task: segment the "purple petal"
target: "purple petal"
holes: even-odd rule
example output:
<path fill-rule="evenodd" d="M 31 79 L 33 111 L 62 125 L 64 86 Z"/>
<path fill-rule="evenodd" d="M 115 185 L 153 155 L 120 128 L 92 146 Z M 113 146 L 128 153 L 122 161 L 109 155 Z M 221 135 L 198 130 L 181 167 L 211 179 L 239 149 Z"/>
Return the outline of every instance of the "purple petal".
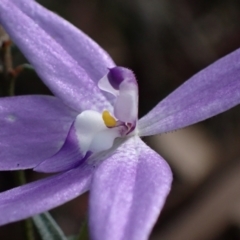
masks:
<path fill-rule="evenodd" d="M 80 147 L 78 146 L 78 142 L 75 130 L 74 131 L 73 124 L 70 128 L 69 132 L 63 145 L 61 149 L 55 154 L 49 158 L 40 163 L 39 165 L 34 168 L 34 171 L 49 173 L 51 173 L 65 171 L 69 170 L 79 165 L 80 161 L 83 160 L 84 156 L 80 150 Z"/>
<path fill-rule="evenodd" d="M 95 80 L 100 79 L 107 70 L 105 65 L 111 65 L 111 61 L 100 48 L 82 33 L 64 20 L 42 7 L 34 1 L 24 0 L 1 0 L 0 5 L 0 21 L 12 39 L 18 46 L 30 62 L 34 67 L 38 74 L 45 83 L 53 92 L 57 96 L 61 98 L 71 107 L 79 111 L 87 109 L 100 110 L 112 108 L 99 89 L 94 81 L 90 80 L 93 75 Z M 96 65 L 91 72 L 92 65 Z"/>
<path fill-rule="evenodd" d="M 39 96 L 24 96 L 0 98 L 0 170 L 11 170 L 33 168 L 48 157 L 57 152 L 64 142 L 70 127 L 76 116 L 76 113 L 71 110 L 55 97 L 45 96 Z"/>
<path fill-rule="evenodd" d="M 240 50 L 236 50 L 236 51 L 219 60 L 192 77 L 186 82 L 161 102 L 156 107 L 140 120 L 138 125 L 141 136 L 151 135 L 166 132 L 185 127 L 206 119 L 223 112 L 239 104 L 240 100 Z"/>
<path fill-rule="evenodd" d="M 109 55 L 100 46 L 84 33 L 68 22 L 56 14 L 52 12 L 41 6 L 34 1 L 24 0 L 10 0 L 37 24 L 48 34 L 57 41 L 59 45 L 64 46 L 65 51 L 76 60 L 81 67 L 86 71 L 90 78 L 97 82 L 107 73 L 108 69 L 115 66 L 115 64 Z"/>
<path fill-rule="evenodd" d="M 166 198 L 169 192 L 172 179 L 172 175 L 168 165 L 160 156 L 148 147 L 138 138 L 132 138 L 122 145 L 119 149 L 113 156 L 106 160 L 99 166 L 94 174 L 90 195 L 90 227 L 93 240 L 123 240 L 127 239 L 136 240 L 147 240 L 162 208 Z"/>
<path fill-rule="evenodd" d="M 2 225 L 29 217 L 42 212 L 47 211 L 75 198 L 89 189 L 91 179 L 92 169 L 88 168 L 77 168 L 70 171 L 50 177 L 34 182 L 18 187 L 2 193 L 0 193 L 0 225 Z"/>

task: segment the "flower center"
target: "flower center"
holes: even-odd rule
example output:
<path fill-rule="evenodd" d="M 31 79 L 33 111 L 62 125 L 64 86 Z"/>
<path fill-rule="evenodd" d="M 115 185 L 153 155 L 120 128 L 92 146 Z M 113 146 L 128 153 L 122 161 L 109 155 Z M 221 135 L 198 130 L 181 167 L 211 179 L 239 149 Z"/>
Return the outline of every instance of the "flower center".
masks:
<path fill-rule="evenodd" d="M 89 155 L 110 149 L 113 145 L 116 138 L 121 137 L 125 137 L 135 130 L 137 119 L 138 91 L 136 80 L 132 72 L 126 68 L 116 67 L 109 70 L 108 74 L 103 77 L 99 82 L 98 85 L 101 90 L 109 92 L 115 96 L 115 100 L 113 104 L 113 113 L 107 110 L 103 110 L 102 113 L 92 110 L 87 110 L 78 115 L 75 120 L 70 131 L 74 134 L 70 136 L 76 136 L 77 142 L 77 147 L 80 151 L 82 156 Z"/>

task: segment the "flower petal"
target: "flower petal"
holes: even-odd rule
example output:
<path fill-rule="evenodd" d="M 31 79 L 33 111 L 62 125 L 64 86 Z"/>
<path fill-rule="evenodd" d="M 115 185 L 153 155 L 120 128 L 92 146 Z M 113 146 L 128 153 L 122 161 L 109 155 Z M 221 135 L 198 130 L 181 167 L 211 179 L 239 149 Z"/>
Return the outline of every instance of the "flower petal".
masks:
<path fill-rule="evenodd" d="M 54 97 L 46 96 L 39 96 L 24 96 L 0 98 L 0 170 L 11 170 L 32 168 L 48 157 L 57 152 L 64 142 L 70 127 L 76 116 L 76 113 L 63 104 L 61 101 Z"/>
<path fill-rule="evenodd" d="M 41 6 L 34 1 L 24 0 L 12 0 L 12 3 L 16 4 L 22 11 L 32 19 L 53 38 L 62 46 L 64 46 L 65 51 L 75 59 L 82 68 L 86 71 L 90 78 L 97 82 L 98 82 L 101 77 L 107 73 L 107 69 L 116 65 L 106 51 L 101 48 L 100 46 L 84 33 L 78 29 L 70 23 L 54 13 Z"/>
<path fill-rule="evenodd" d="M 95 42 L 83 32 L 58 15 L 50 11 L 38 4 L 34 1 L 24 0 L 10 0 L 17 6 L 37 24 L 48 34 L 57 41 L 59 45 L 64 46 L 65 51 L 77 61 L 80 66 L 85 70 L 91 79 L 97 83 L 101 77 L 107 73 L 108 69 L 115 66 L 115 64 L 107 52 L 103 49 Z"/>
<path fill-rule="evenodd" d="M 227 110 L 235 106 L 240 103 L 240 49 L 239 49 L 219 60 L 195 75 L 186 82 L 156 106 L 156 107 L 140 120 L 138 125 L 140 136 L 146 136 L 166 132 L 185 127 L 211 117 Z"/>
<path fill-rule="evenodd" d="M 114 114 L 116 118 L 123 122 L 135 123 L 137 119 L 138 109 L 138 87 L 136 79 L 132 71 L 126 68 L 122 67 L 116 67 L 109 69 L 109 72 L 100 80 L 98 84 L 99 88 L 116 96 L 116 100 L 114 104 Z"/>
<path fill-rule="evenodd" d="M 137 240 L 147 240 L 153 226 L 156 221 L 165 201 L 166 197 L 169 192 L 172 178 L 172 175 L 168 165 L 160 156 L 148 147 L 137 137 L 133 137 L 123 144 L 112 157 L 102 162 L 94 174 L 90 195 L 90 227 L 93 240 L 122 240 L 126 239 Z"/>
<path fill-rule="evenodd" d="M 56 207 L 62 204 L 75 198 L 89 189 L 91 179 L 92 169 L 88 167 L 89 168 L 77 168 L 67 172 L 50 177 L 21 186 L 2 193 L 0 193 L 0 226 L 8 223 L 17 221 L 51 209 Z"/>
<path fill-rule="evenodd" d="M 64 143 L 62 147 L 57 153 L 50 157 L 45 160 L 35 167 L 34 170 L 35 171 L 47 173 L 51 173 L 65 171 L 69 170 L 73 168 L 77 167 L 84 158 L 84 155 L 82 154 L 78 145 L 77 137 L 74 129 L 73 128 L 73 123 L 69 131 Z"/>
<path fill-rule="evenodd" d="M 24 0 L 1 0 L 0 5 L 0 22 L 13 40 L 18 46 L 33 66 L 38 74 L 45 83 L 53 92 L 57 96 L 61 98 L 71 107 L 79 111 L 87 109 L 100 110 L 112 108 L 111 106 L 99 89 L 94 81 L 90 80 L 92 75 L 96 78 L 101 78 L 106 71 L 105 63 L 111 65 L 109 60 L 101 49 L 81 32 L 59 17 L 42 7 L 34 1 Z M 99 67 L 93 68 L 97 71 L 90 71 L 91 67 L 97 62 Z M 82 58 L 77 58 L 78 53 Z M 93 56 L 97 58 L 93 62 Z M 84 71 L 85 67 L 88 72 Z"/>

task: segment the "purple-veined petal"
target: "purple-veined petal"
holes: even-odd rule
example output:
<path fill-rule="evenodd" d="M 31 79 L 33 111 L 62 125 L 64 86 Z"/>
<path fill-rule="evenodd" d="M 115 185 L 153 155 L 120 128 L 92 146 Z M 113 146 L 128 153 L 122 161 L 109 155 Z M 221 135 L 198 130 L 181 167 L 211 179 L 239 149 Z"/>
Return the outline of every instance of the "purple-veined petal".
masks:
<path fill-rule="evenodd" d="M 41 162 L 58 151 L 64 142 L 70 127 L 77 114 L 55 97 L 35 95 L 36 96 L 24 96 L 0 98 L 0 140 L 0 170 L 11 170 L 33 168 Z"/>
<path fill-rule="evenodd" d="M 77 168 L 64 173 L 53 176 L 40 180 L 0 193 L 0 225 L 2 225 L 29 217 L 42 212 L 47 211 L 62 204 L 75 198 L 89 189 L 91 179 L 92 169 L 86 165 L 85 168 Z"/>
<path fill-rule="evenodd" d="M 126 68 L 122 67 L 116 67 L 109 69 L 109 72 L 100 80 L 98 84 L 99 88 L 117 97 L 114 104 L 114 114 L 116 118 L 123 122 L 135 123 L 137 119 L 138 109 L 138 87 L 136 79 L 132 71 Z"/>
<path fill-rule="evenodd" d="M 133 137 L 123 144 L 110 158 L 103 161 L 94 174 L 90 194 L 90 227 L 93 240 L 123 240 L 127 239 L 136 240 L 147 240 L 153 226 L 156 221 L 165 201 L 170 189 L 172 178 L 171 170 L 165 161 L 156 153 L 147 146 L 137 137 Z"/>
<path fill-rule="evenodd" d="M 161 102 L 152 110 L 138 122 L 139 134 L 142 136 L 152 135 L 160 133 L 166 132 L 185 127 L 206 119 L 223 112 L 235 106 L 240 103 L 240 49 L 239 49 L 212 64 L 195 75 L 177 89 Z"/>
<path fill-rule="evenodd" d="M 12 39 L 18 46 L 33 66 L 38 74 L 44 82 L 52 91 L 55 95 L 59 97 L 69 106 L 78 111 L 89 109 L 102 111 L 104 109 L 111 109 L 111 104 L 108 102 L 95 83 L 84 69 L 85 66 L 75 59 L 77 52 L 81 52 L 86 47 L 83 55 L 87 56 L 87 53 L 104 57 L 101 53 L 97 54 L 99 48 L 94 48 L 92 44 L 81 34 L 81 38 L 76 41 L 76 45 L 74 45 L 74 36 L 68 36 L 73 40 L 70 48 L 68 38 L 63 38 L 62 35 L 69 34 L 78 31 L 64 20 L 43 8 L 35 1 L 23 0 L 0 0 L 0 22 Z M 80 49 L 76 50 L 74 57 L 73 53 L 77 48 L 77 44 L 82 41 Z M 59 35 L 59 30 L 66 31 Z M 93 61 L 91 56 L 88 61 Z M 102 75 L 100 72 L 95 75 Z M 89 45 L 84 45 L 87 41 Z M 62 30 L 61 26 L 65 26 Z"/>
<path fill-rule="evenodd" d="M 17 6 L 37 24 L 48 34 L 57 41 L 59 45 L 64 46 L 65 51 L 77 61 L 80 66 L 84 69 L 91 79 L 97 83 L 101 77 L 107 73 L 108 69 L 116 65 L 106 51 L 101 48 L 100 46 L 84 33 L 80 30 L 64 19 L 58 15 L 48 10 L 40 5 L 34 1 L 24 0 L 9 0 Z"/>
<path fill-rule="evenodd" d="M 66 138 L 64 143 L 60 150 L 55 154 L 51 156 L 42 162 L 34 168 L 34 171 L 42 172 L 47 173 L 51 173 L 65 171 L 69 170 L 76 167 L 84 158 L 84 156 L 80 150 L 80 147 L 78 146 L 78 142 L 76 134 L 74 129 L 73 124 L 72 124 Z"/>

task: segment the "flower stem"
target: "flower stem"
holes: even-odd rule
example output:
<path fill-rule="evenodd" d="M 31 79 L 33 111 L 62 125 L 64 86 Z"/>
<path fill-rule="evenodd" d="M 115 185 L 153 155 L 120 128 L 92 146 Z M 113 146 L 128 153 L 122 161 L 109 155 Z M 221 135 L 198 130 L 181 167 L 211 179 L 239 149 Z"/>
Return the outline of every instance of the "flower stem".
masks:
<path fill-rule="evenodd" d="M 81 227 L 78 237 L 77 236 L 76 240 L 87 240 L 89 239 L 88 228 L 87 219 L 85 219 Z"/>
<path fill-rule="evenodd" d="M 1 48 L 0 55 L 2 63 L 2 70 L 3 78 L 1 82 L 1 87 L 2 95 L 5 96 L 9 96 L 10 94 L 9 90 L 10 80 L 10 74 L 9 74 L 12 70 L 12 64 L 11 47 L 11 42 L 12 41 L 8 40 L 7 41 L 3 43 Z"/>
<path fill-rule="evenodd" d="M 31 218 L 27 218 L 29 219 L 24 220 L 25 235 L 25 239 L 28 240 L 35 240 L 35 236 L 33 223 Z M 26 183 L 26 179 L 25 172 L 21 170 L 17 172 L 17 183 L 20 185 L 24 185 Z"/>

